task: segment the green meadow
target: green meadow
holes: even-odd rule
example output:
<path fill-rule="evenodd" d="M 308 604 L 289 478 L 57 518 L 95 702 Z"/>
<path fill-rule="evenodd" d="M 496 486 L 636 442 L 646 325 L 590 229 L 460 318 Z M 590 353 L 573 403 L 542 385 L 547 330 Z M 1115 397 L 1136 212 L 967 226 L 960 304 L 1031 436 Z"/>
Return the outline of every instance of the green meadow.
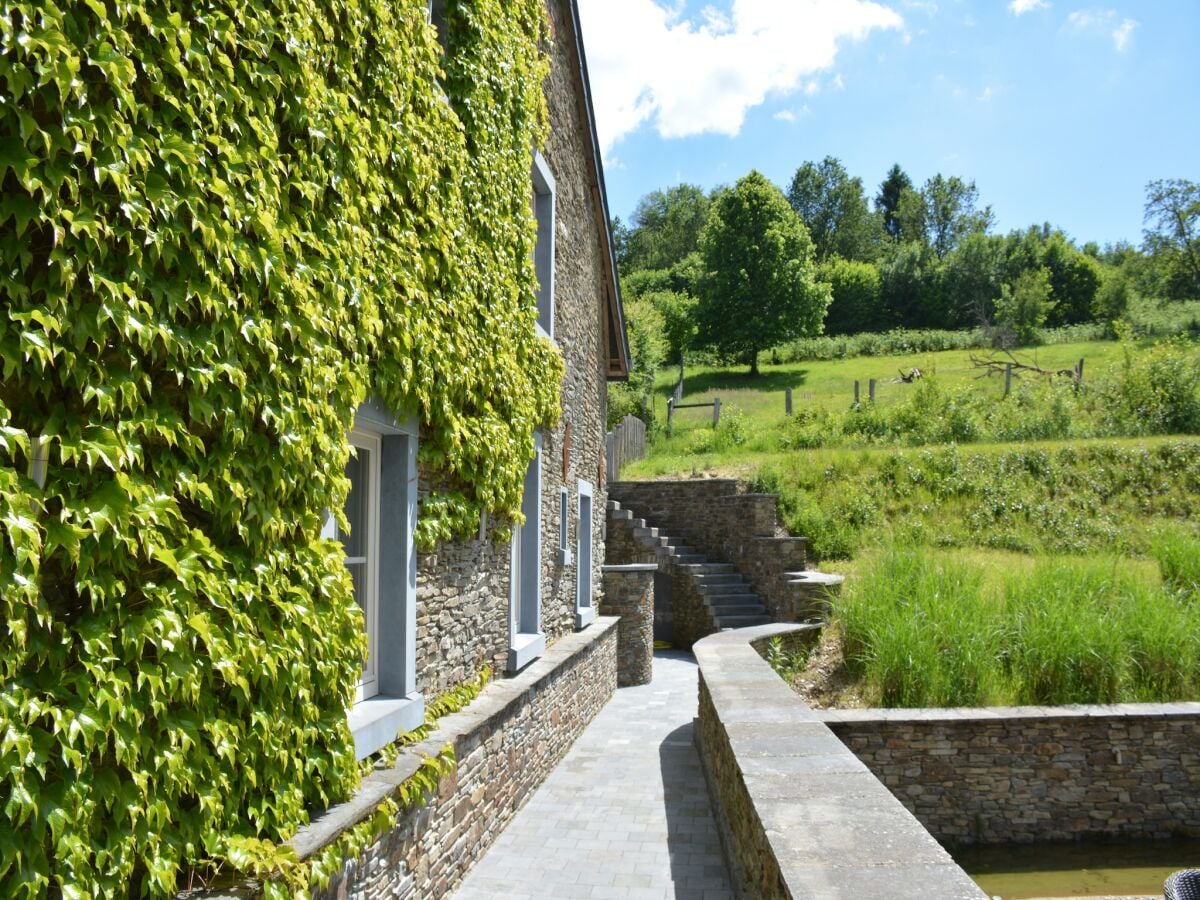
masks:
<path fill-rule="evenodd" d="M 713 428 L 711 408 L 678 410 L 667 431 L 665 406 L 679 373 L 659 373 L 648 457 L 621 473 L 625 478 L 733 474 L 780 496 L 781 514 L 790 531 L 810 538 L 810 554 L 820 567 L 849 575 L 833 605 L 828 639 L 839 642 L 857 695 L 873 703 L 902 706 L 1174 700 L 1200 697 L 1200 516 L 1200 350 L 1194 342 L 1176 339 L 1158 342 L 1083 342 L 1017 352 L 1020 362 L 1053 372 L 1084 362 L 1083 381 L 1022 371 L 1005 397 L 1003 376 L 974 365 L 987 352 L 958 350 L 765 365 L 755 380 L 736 368 L 688 367 L 683 403 L 722 399 L 721 423 Z M 923 376 L 911 384 L 892 380 L 915 367 Z M 784 414 L 784 391 L 793 393 L 793 415 Z M 866 398 L 870 378 L 876 379 L 876 401 Z M 860 403 L 854 404 L 854 381 L 860 382 Z"/>

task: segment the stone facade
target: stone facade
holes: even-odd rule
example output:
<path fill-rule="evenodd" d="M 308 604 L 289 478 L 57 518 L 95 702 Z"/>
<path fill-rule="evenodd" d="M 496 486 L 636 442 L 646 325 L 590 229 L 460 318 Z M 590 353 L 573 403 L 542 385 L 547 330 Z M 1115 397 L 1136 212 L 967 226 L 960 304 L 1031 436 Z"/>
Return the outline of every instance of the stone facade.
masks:
<path fill-rule="evenodd" d="M 658 566 L 654 564 L 635 564 L 620 566 L 605 566 L 603 571 L 604 599 L 599 611 L 604 615 L 620 617 L 618 640 L 618 685 L 631 686 L 650 683 L 652 676 L 654 641 L 654 577 Z"/>
<path fill-rule="evenodd" d="M 697 742 L 735 891 L 740 898 L 878 897 L 893 900 L 968 900 L 987 898 L 925 829 L 772 670 L 753 645 L 807 626 L 770 625 L 718 633 L 699 641 L 694 648 L 701 674 Z"/>
<path fill-rule="evenodd" d="M 611 696 L 616 686 L 616 619 L 598 619 L 589 629 L 561 640 L 517 677 L 492 683 L 465 711 L 444 717 L 427 740 L 404 752 L 395 767 L 369 776 L 355 801 L 334 809 L 302 831 L 292 843 L 302 859 L 319 852 L 416 769 L 422 754 L 434 754 L 447 743 L 453 744 L 458 762 L 455 772 L 442 780 L 437 795 L 425 806 L 403 811 L 392 828 L 355 860 L 348 861 L 337 879 L 314 896 L 323 900 L 394 898 L 441 898 L 447 896 L 564 755 L 573 742 Z"/>
<path fill-rule="evenodd" d="M 1159 838 L 1182 834 L 1200 836 L 1200 703 L 1098 706 L 920 710 L 841 710 L 822 713 L 822 719 L 939 840 L 954 844 L 1022 842 L 1084 838 Z"/>
<path fill-rule="evenodd" d="M 593 149 L 580 65 L 575 46 L 575 25 L 568 0 L 550 0 L 548 7 L 552 22 L 551 70 L 545 86 L 552 128 L 542 153 L 555 181 L 554 341 L 563 354 L 567 370 L 562 387 L 562 417 L 557 426 L 542 433 L 541 472 L 541 626 L 548 644 L 575 630 L 578 581 L 579 494 L 581 481 L 591 487 L 591 605 L 598 606 L 605 553 L 603 537 L 606 496 L 604 465 L 608 336 L 606 325 L 607 243 L 600 227 L 607 228 L 607 214 L 592 171 Z M 485 539 L 444 544 L 418 558 L 417 657 L 418 687 L 428 695 L 436 695 L 473 677 L 487 663 L 504 672 L 509 656 L 510 545 L 493 540 L 494 530 L 485 523 Z M 564 487 L 567 494 L 566 544 L 571 558 L 564 562 L 559 552 L 562 528 L 560 490 Z"/>

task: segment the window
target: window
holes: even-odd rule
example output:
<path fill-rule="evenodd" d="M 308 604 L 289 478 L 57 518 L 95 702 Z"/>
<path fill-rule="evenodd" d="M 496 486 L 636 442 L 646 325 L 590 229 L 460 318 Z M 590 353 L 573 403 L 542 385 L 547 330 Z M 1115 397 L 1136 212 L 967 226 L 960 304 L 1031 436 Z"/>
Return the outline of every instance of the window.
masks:
<path fill-rule="evenodd" d="M 593 567 L 592 551 L 593 515 L 593 489 L 591 484 L 581 480 L 579 484 L 577 539 L 577 581 L 576 628 L 585 628 L 593 621 L 595 614 L 593 599 L 592 571 Z"/>
<path fill-rule="evenodd" d="M 353 451 L 346 467 L 346 475 L 352 484 L 343 510 L 349 527 L 349 532 L 336 531 L 344 549 L 345 563 L 353 579 L 355 599 L 363 615 L 368 641 L 368 655 L 364 661 L 362 678 L 355 699 L 359 701 L 378 694 L 378 611 L 379 499 L 381 434 L 355 429 L 348 436 Z"/>
<path fill-rule="evenodd" d="M 537 236 L 534 254 L 535 269 L 538 282 L 537 302 L 538 312 L 537 325 L 541 333 L 552 339 L 554 335 L 554 258 L 555 206 L 555 183 L 547 163 L 540 153 L 535 152 L 532 169 L 532 210 L 537 223 Z"/>
<path fill-rule="evenodd" d="M 341 541 L 368 637 L 369 650 L 349 722 L 359 760 L 393 741 L 398 733 L 421 725 L 424 713 L 423 698 L 416 690 L 415 655 L 416 619 L 416 556 L 414 538 L 416 522 L 417 479 L 416 470 L 417 430 L 415 419 L 401 423 L 370 401 L 359 408 L 349 439 L 353 452 L 345 470 L 351 486 L 343 511 L 350 529 L 344 534 L 330 515 L 322 535 Z"/>
<path fill-rule="evenodd" d="M 559 566 L 568 566 L 573 562 L 572 552 L 569 545 L 569 495 L 566 487 L 560 487 L 559 492 L 559 542 L 557 562 Z"/>
<path fill-rule="evenodd" d="M 437 33 L 437 39 L 444 54 L 448 51 L 448 37 L 447 24 L 445 19 L 446 7 L 446 0 L 429 0 L 427 7 L 427 20 L 435 29 Z"/>
<path fill-rule="evenodd" d="M 541 464 L 542 440 L 540 435 L 535 435 L 535 455 L 528 467 L 524 483 L 522 506 L 525 522 L 513 528 L 510 565 L 510 648 L 508 666 L 511 671 L 519 670 L 543 653 L 546 640 L 540 626 L 541 518 Z"/>

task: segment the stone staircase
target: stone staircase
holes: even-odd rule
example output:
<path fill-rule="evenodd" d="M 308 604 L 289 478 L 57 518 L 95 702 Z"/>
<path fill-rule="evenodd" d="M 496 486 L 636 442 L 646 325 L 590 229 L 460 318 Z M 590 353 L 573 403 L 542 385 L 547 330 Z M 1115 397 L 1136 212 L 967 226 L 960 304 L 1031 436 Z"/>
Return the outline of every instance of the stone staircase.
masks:
<path fill-rule="evenodd" d="M 713 561 L 677 537 L 669 536 L 660 528 L 649 525 L 643 518 L 636 518 L 632 510 L 622 508 L 619 502 L 610 500 L 608 504 L 609 517 L 614 522 L 625 523 L 631 530 L 633 538 L 645 549 L 654 553 L 662 570 L 679 572 L 691 581 L 711 616 L 713 629 L 718 631 L 771 623 L 772 619 L 768 613 L 764 601 L 752 588 L 733 564 Z"/>

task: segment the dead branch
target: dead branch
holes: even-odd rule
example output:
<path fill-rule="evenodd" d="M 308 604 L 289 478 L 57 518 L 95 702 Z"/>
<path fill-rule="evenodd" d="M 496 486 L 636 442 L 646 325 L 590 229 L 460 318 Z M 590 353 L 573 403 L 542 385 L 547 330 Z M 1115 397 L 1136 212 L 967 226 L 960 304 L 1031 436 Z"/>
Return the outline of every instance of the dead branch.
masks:
<path fill-rule="evenodd" d="M 1002 374 L 1011 366 L 1014 373 L 1025 371 L 1047 377 L 1054 377 L 1059 376 L 1071 378 L 1077 378 L 1077 370 L 1071 369 L 1049 370 L 1033 364 L 1021 362 L 1009 350 L 1003 350 L 1003 354 L 1008 359 L 998 359 L 994 356 L 980 358 L 971 353 L 970 359 L 974 368 L 983 370 L 978 377 L 983 377 Z"/>

